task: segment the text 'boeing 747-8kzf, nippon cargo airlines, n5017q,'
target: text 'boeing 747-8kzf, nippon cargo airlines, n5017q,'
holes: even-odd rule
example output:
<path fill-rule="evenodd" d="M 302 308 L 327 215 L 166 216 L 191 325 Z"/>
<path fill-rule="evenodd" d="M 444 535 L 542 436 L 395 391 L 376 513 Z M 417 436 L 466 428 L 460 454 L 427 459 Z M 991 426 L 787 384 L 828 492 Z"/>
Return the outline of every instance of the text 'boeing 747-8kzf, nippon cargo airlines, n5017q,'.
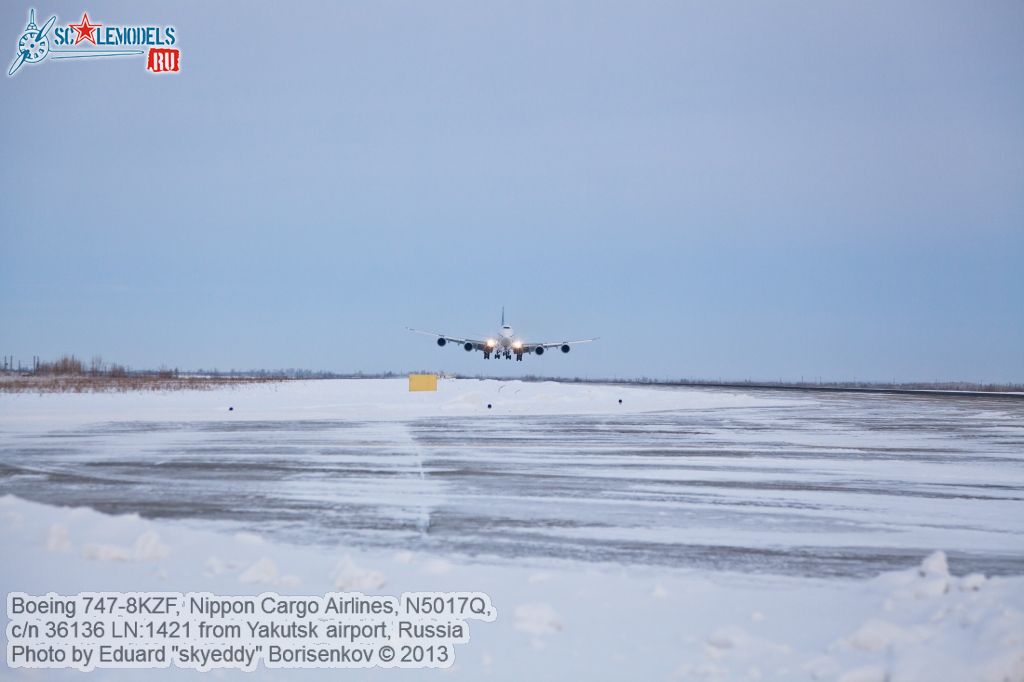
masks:
<path fill-rule="evenodd" d="M 504 309 L 502 309 L 501 326 L 496 336 L 484 339 L 463 338 L 450 336 L 445 334 L 408 328 L 410 331 L 436 337 L 438 346 L 444 347 L 449 343 L 460 345 L 467 352 L 476 350 L 484 352 L 484 359 L 503 357 L 510 360 L 514 355 L 517 361 L 522 361 L 524 354 L 531 353 L 541 355 L 549 348 L 558 348 L 564 353 L 570 352 L 572 344 L 587 343 L 597 340 L 597 338 L 569 341 L 547 342 L 527 342 L 516 336 L 511 326 L 505 323 Z"/>

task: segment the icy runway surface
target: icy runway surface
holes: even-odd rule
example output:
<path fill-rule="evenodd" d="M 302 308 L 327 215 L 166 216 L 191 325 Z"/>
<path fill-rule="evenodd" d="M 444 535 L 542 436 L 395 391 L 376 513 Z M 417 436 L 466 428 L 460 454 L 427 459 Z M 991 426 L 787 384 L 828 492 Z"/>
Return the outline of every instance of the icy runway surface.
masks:
<path fill-rule="evenodd" d="M 299 382 L 206 393 L 0 396 L 0 493 L 50 504 L 226 525 L 294 544 L 400 549 L 486 562 L 498 557 L 529 563 L 548 559 L 812 576 L 866 576 L 914 564 L 930 551 L 944 548 L 956 573 L 1021 574 L 1024 569 L 1024 401 L 1003 399 L 730 391 L 719 389 L 648 388 L 485 381 L 443 381 L 437 394 L 407 394 L 403 380 Z"/>

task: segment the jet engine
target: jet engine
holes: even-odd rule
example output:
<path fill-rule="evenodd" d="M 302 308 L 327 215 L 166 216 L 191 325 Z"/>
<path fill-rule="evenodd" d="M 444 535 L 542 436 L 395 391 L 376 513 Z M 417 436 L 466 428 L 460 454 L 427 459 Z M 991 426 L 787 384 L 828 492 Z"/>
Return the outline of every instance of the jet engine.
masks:
<path fill-rule="evenodd" d="M 569 344 L 563 344 L 560 348 L 563 353 L 569 353 L 571 349 Z"/>
<path fill-rule="evenodd" d="M 469 342 L 466 342 L 463 346 L 465 351 L 469 352 L 473 350 L 474 348 L 473 344 Z"/>
<path fill-rule="evenodd" d="M 447 340 L 446 339 L 442 337 L 437 339 L 437 345 L 441 347 L 445 346 L 447 342 Z"/>
<path fill-rule="evenodd" d="M 536 355 L 540 356 L 541 354 L 542 356 L 545 351 L 545 350 L 543 346 L 537 346 L 534 351 Z"/>

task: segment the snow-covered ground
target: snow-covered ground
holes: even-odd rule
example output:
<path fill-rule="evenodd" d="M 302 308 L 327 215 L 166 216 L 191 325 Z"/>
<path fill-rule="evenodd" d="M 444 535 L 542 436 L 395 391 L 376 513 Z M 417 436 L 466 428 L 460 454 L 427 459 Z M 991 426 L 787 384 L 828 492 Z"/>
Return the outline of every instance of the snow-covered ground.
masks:
<path fill-rule="evenodd" d="M 7 591 L 156 590 L 312 594 L 347 588 L 388 595 L 410 590 L 480 590 L 490 594 L 500 613 L 496 623 L 475 623 L 451 671 L 374 671 L 364 676 L 523 679 L 1024 680 L 1024 402 L 995 399 L 777 393 L 459 380 L 441 382 L 439 393 L 406 393 L 404 380 L 294 382 L 206 392 L 112 394 L 0 395 L 0 586 Z M 2 669 L 0 678 L 52 679 L 81 673 Z M 327 677 L 317 671 L 261 671 L 255 678 Z M 89 672 L 95 678 L 135 679 L 127 670 Z M 198 675 L 175 669 L 154 674 Z"/>

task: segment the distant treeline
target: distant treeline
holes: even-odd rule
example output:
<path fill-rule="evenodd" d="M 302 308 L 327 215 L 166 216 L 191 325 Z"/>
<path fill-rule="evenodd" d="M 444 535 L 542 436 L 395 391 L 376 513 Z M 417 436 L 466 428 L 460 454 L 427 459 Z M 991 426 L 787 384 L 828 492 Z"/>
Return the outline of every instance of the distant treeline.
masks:
<path fill-rule="evenodd" d="M 35 359 L 31 368 L 17 370 L 18 373 L 36 376 L 83 377 L 85 376 L 121 378 L 132 376 L 153 376 L 167 379 L 179 377 L 179 370 L 162 367 L 156 370 L 133 370 L 122 364 L 104 362 L 101 356 L 95 356 L 87 363 L 73 355 L 65 355 L 52 362 L 43 361 Z"/>
<path fill-rule="evenodd" d="M 175 368 L 162 367 L 154 370 L 135 370 L 119 363 L 106 363 L 98 356 L 86 363 L 72 355 L 65 355 L 50 363 L 34 358 L 31 368 L 11 368 L 12 362 L 6 362 L 0 373 L 0 392 L 9 393 L 37 392 L 42 393 L 77 393 L 184 390 L 208 390 L 222 386 L 269 382 L 285 380 L 284 376 L 259 375 L 200 374 L 182 372 Z"/>
<path fill-rule="evenodd" d="M 114 378 L 135 377 L 155 377 L 164 379 L 213 377 L 226 378 L 247 378 L 277 380 L 294 379 L 371 378 L 391 378 L 404 376 L 404 373 L 387 372 L 383 373 L 346 373 L 292 368 L 286 369 L 227 370 L 211 369 L 184 370 L 162 366 L 158 369 L 134 369 L 127 365 L 104 361 L 102 357 L 96 355 L 87 363 L 74 355 L 64 355 L 54 361 L 50 362 L 34 359 L 32 367 L 6 368 L 9 373 L 34 376 L 77 377 L 110 377 Z"/>
<path fill-rule="evenodd" d="M 206 376 L 266 378 L 295 380 L 302 379 L 342 379 L 397 378 L 406 376 L 407 372 L 394 372 L 390 371 L 373 373 L 359 372 L 351 372 L 345 373 L 322 370 L 315 370 L 292 368 L 268 370 L 264 369 L 250 370 L 231 370 L 223 371 L 216 369 L 200 369 L 188 372 L 189 375 Z"/>

